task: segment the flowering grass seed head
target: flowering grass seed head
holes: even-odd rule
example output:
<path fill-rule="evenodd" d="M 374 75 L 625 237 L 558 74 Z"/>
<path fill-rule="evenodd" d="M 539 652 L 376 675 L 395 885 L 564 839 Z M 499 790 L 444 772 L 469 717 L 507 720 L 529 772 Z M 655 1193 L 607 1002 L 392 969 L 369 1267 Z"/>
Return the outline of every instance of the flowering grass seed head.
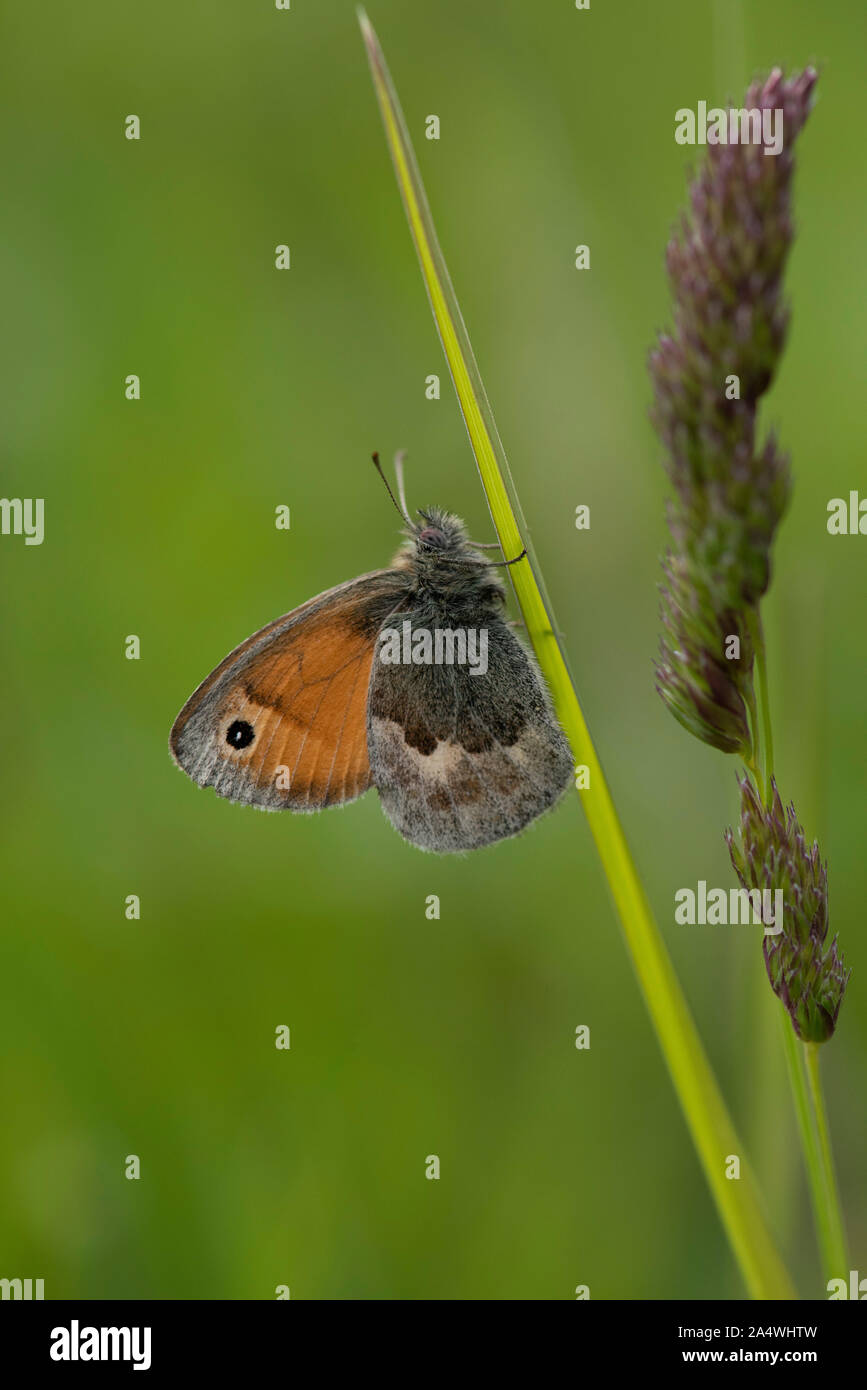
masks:
<path fill-rule="evenodd" d="M 763 142 L 708 144 L 707 157 L 690 190 L 689 208 L 668 245 L 666 259 L 674 303 L 674 329 L 660 337 L 649 361 L 654 390 L 653 421 L 666 450 L 666 467 L 676 495 L 668 516 L 674 548 L 666 557 L 662 600 L 663 644 L 657 667 L 657 688 L 671 711 L 692 733 L 715 747 L 748 756 L 751 747 L 747 714 L 752 698 L 752 648 L 742 640 L 751 627 L 751 614 L 769 585 L 773 537 L 787 505 L 790 489 L 789 463 L 772 436 L 760 447 L 756 441 L 757 404 L 773 380 L 784 346 L 789 316 L 781 292 L 783 270 L 793 238 L 791 199 L 794 142 L 809 113 L 817 73 L 810 69 L 787 80 L 778 69 L 747 91 L 745 110 L 783 110 L 783 144 L 778 155 L 767 155 Z M 741 635 L 741 657 L 725 656 L 724 642 L 733 633 Z"/>
<path fill-rule="evenodd" d="M 773 778 L 768 806 L 764 805 L 749 777 L 740 778 L 741 819 L 739 840 L 730 829 L 726 837 L 733 865 L 743 888 L 781 890 L 783 907 L 781 932 L 764 936 L 765 963 L 772 988 L 789 1012 L 797 1036 L 806 1042 L 824 1042 L 833 1035 L 850 972 L 846 971 L 835 937 L 826 949 L 828 929 L 828 873 L 816 842 L 809 846 L 792 804 L 785 809 Z"/>

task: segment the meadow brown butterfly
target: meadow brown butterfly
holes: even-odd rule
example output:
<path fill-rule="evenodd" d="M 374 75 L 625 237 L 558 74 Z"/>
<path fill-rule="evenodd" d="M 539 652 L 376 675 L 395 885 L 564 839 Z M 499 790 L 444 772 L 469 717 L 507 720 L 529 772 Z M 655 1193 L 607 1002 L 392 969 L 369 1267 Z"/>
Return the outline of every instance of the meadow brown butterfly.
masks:
<path fill-rule="evenodd" d="M 495 564 L 483 558 L 458 518 L 438 508 L 418 512 L 418 524 L 407 513 L 398 457 L 399 504 L 387 489 L 407 525 L 407 540 L 388 569 L 374 571 L 324 592 L 250 637 L 223 660 L 186 702 L 171 730 L 170 749 L 175 761 L 196 782 L 231 800 L 269 810 L 310 812 L 352 800 L 375 786 L 387 817 L 406 840 L 427 851 L 456 852 L 474 849 L 514 835 L 557 801 L 572 778 L 572 756 L 537 667 L 504 619 L 505 592 Z"/>

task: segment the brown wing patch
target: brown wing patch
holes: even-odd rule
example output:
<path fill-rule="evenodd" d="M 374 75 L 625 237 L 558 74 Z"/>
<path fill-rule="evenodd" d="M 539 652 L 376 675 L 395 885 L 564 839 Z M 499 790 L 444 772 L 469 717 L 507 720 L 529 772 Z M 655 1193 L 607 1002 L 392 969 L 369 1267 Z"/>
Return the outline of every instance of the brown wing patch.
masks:
<path fill-rule="evenodd" d="M 406 595 L 406 579 L 393 571 L 380 571 L 331 590 L 265 628 L 231 653 L 188 700 L 173 726 L 169 745 L 176 761 L 201 786 L 212 786 L 219 795 L 268 809 L 313 810 L 357 797 L 371 786 L 366 729 L 366 706 L 376 635 L 385 618 L 399 607 Z"/>
<path fill-rule="evenodd" d="M 556 803 L 572 779 L 572 755 L 536 666 L 498 615 L 486 615 L 488 670 L 475 676 L 466 665 L 417 665 L 377 662 L 372 672 L 368 704 L 368 744 L 374 780 L 385 812 L 402 837 L 423 849 L 443 853 L 474 849 L 514 835 Z M 416 613 L 404 611 L 401 619 L 415 625 Z M 457 626 L 449 619 L 442 626 Z"/>

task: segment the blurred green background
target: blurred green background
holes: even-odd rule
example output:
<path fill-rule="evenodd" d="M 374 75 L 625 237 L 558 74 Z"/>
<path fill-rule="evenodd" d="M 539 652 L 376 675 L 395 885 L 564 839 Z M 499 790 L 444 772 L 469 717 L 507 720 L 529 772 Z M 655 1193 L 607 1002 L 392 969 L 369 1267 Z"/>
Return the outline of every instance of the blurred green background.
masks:
<path fill-rule="evenodd" d="M 399 204 L 352 4 L 346 0 L 126 5 L 8 7 L 2 90 L 2 495 L 46 498 L 45 544 L 0 538 L 3 675 L 0 1276 L 44 1277 L 46 1297 L 269 1298 L 285 1283 L 295 1298 L 568 1299 L 583 1282 L 595 1298 L 719 1298 L 743 1293 L 658 1050 L 576 797 L 519 839 L 461 859 L 424 856 L 395 835 L 374 796 L 318 817 L 261 816 L 198 791 L 168 760 L 167 731 L 186 696 L 236 642 L 317 592 L 391 558 L 397 523 L 368 455 L 407 447 L 410 504 L 446 504 L 483 540 L 493 534 Z M 648 413 L 647 351 L 670 315 L 662 255 L 697 152 L 674 144 L 675 109 L 740 95 L 755 71 L 820 63 L 819 100 L 799 147 L 796 244 L 787 281 L 794 321 L 783 369 L 763 414 L 792 452 L 796 484 L 767 607 L 779 783 L 830 860 L 831 918 L 855 974 L 823 1066 L 854 1265 L 867 1275 L 864 657 L 865 540 L 826 535 L 826 502 L 867 483 L 863 466 L 865 349 L 863 119 L 865 12 L 861 0 L 594 2 L 501 0 L 371 1 L 369 8 L 401 96 L 441 236 L 593 732 L 654 907 L 802 1294 L 824 1297 L 770 991 L 754 930 L 675 927 L 676 888 L 734 884 L 722 832 L 736 815 L 735 763 L 685 735 L 652 689 L 666 483 Z M 124 400 L 126 374 L 141 375 L 142 400 Z M 591 505 L 591 531 L 574 530 L 576 504 Z M 574 270 L 574 245 L 587 242 L 592 270 Z M 274 269 L 276 244 L 291 246 L 291 271 Z M 291 1027 L 291 1052 L 274 1050 L 276 1025 Z M 123 138 L 127 114 L 141 116 L 141 141 Z M 129 893 L 141 895 L 141 922 L 124 920 Z M 429 113 L 441 117 L 440 142 L 422 138 Z M 273 527 L 278 504 L 291 506 L 291 532 Z M 442 399 L 425 399 L 427 374 L 441 374 Z M 140 635 L 141 660 L 124 659 L 125 636 Z M 424 1179 L 427 1154 L 440 1155 L 441 1181 Z M 141 1156 L 141 1181 L 123 1177 L 129 1153 Z M 592 1028 L 589 1053 L 573 1047 L 580 1023 Z M 424 917 L 430 893 L 441 896 L 441 920 Z"/>

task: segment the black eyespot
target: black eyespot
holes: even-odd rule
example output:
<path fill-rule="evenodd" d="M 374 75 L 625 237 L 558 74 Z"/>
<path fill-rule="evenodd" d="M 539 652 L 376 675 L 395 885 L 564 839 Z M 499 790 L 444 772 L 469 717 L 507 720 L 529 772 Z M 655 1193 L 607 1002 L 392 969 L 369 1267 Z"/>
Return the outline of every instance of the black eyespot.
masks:
<path fill-rule="evenodd" d="M 232 747 L 238 749 L 246 748 L 253 742 L 255 735 L 253 728 L 248 722 L 235 720 L 229 727 L 226 734 L 226 742 Z"/>

